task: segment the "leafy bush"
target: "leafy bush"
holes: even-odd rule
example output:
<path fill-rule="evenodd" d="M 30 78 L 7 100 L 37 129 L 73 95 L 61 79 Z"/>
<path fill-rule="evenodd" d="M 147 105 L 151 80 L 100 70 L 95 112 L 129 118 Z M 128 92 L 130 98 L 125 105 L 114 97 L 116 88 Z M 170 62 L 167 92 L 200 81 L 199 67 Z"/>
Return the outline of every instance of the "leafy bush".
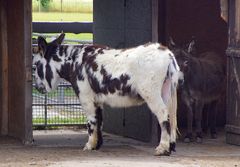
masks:
<path fill-rule="evenodd" d="M 79 13 L 92 13 L 93 11 L 93 0 L 32 0 L 32 6 L 33 12 L 58 12 Z"/>
<path fill-rule="evenodd" d="M 36 1 L 40 1 L 42 7 L 46 8 L 46 10 L 49 6 L 50 2 L 50 0 L 38 0 Z"/>

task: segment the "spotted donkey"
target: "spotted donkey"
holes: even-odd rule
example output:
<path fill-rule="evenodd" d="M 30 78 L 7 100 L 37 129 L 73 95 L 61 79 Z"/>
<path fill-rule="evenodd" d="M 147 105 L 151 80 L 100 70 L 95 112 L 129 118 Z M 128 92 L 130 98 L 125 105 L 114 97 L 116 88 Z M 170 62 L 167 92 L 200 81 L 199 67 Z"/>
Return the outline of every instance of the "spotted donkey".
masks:
<path fill-rule="evenodd" d="M 103 103 L 113 107 L 126 107 L 143 104 L 145 101 L 153 113 L 157 116 L 162 132 L 160 143 L 156 150 L 156 155 L 170 155 L 171 151 L 175 151 L 176 135 L 176 130 L 177 126 L 176 119 L 176 89 L 178 82 L 183 78 L 173 54 L 165 47 L 159 44 L 153 44 L 151 43 L 128 49 L 112 49 L 105 47 L 94 45 L 82 45 L 72 46 L 60 45 L 64 39 L 63 32 L 58 38 L 48 44 L 43 37 L 38 37 L 38 49 L 34 50 L 33 57 L 33 63 L 36 67 L 35 75 L 36 79 L 36 88 L 42 93 L 49 92 L 57 87 L 60 80 L 63 79 L 71 83 L 74 90 L 79 99 L 82 106 L 86 113 L 88 121 L 87 125 L 88 129 L 89 138 L 83 150 L 88 150 L 99 149 L 102 144 L 102 115 Z"/>

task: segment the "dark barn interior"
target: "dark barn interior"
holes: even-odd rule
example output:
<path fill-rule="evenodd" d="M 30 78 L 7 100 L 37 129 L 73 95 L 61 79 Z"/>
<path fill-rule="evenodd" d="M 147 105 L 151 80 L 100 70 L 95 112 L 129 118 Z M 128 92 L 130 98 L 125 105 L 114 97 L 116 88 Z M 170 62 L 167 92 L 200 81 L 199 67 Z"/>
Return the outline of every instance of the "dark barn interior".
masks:
<path fill-rule="evenodd" d="M 219 0 L 214 0 L 210 1 L 204 0 L 196 1 L 192 0 L 188 0 L 183 3 L 179 1 L 171 0 L 166 2 L 166 11 L 165 38 L 163 42 L 167 42 L 167 41 L 171 36 L 178 45 L 187 45 L 193 37 L 196 42 L 196 49 L 199 54 L 205 52 L 209 51 L 213 51 L 217 53 L 226 63 L 226 52 L 228 41 L 228 28 L 227 23 L 221 16 L 221 5 Z M 218 125 L 222 127 L 226 124 L 226 95 L 223 95 L 219 102 L 217 106 L 218 113 L 217 115 Z M 181 98 L 179 98 L 179 110 L 178 114 L 179 118 L 180 126 L 186 126 L 186 110 L 185 106 L 181 102 Z M 205 121 L 207 121 L 207 114 L 211 108 L 211 104 L 205 105 Z"/>

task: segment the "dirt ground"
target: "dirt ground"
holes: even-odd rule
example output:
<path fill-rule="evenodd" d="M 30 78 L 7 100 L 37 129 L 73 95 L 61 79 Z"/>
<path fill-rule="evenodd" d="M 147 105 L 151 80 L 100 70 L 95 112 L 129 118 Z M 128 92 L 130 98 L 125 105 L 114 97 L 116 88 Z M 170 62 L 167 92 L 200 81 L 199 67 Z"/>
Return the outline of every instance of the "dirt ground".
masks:
<path fill-rule="evenodd" d="M 223 132 L 217 140 L 205 139 L 203 144 L 199 144 L 195 143 L 187 144 L 180 141 L 177 144 L 177 152 L 168 157 L 163 157 L 153 156 L 155 146 L 151 144 L 141 142 L 131 139 L 104 133 L 104 145 L 99 151 L 82 151 L 84 144 L 87 140 L 87 135 L 85 130 L 52 130 L 50 131 L 34 131 L 34 137 L 35 141 L 33 145 L 29 146 L 24 146 L 15 140 L 3 137 L 0 137 L 0 167 L 41 167 L 45 166 L 52 167 L 76 167 L 80 166 L 87 167 L 135 167 L 133 166 L 142 167 L 240 167 L 240 147 L 226 144 L 225 143 L 224 133 Z"/>

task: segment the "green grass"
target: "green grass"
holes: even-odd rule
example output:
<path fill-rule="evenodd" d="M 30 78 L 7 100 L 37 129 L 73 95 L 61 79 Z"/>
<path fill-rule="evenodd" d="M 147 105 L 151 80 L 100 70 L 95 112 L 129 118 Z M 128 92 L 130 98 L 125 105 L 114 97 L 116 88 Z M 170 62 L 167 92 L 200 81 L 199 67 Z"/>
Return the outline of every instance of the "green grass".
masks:
<path fill-rule="evenodd" d="M 86 118 L 85 116 L 81 116 L 77 118 L 61 118 L 57 117 L 49 118 L 47 120 L 47 124 L 49 125 L 54 124 L 52 125 L 57 124 L 85 124 L 86 122 Z M 38 118 L 33 118 L 32 123 L 33 121 L 33 125 L 44 125 L 45 123 L 45 119 L 40 117 Z"/>
<path fill-rule="evenodd" d="M 37 13 L 39 12 L 33 12 L 32 15 L 33 21 L 70 21 L 87 22 L 92 22 L 93 20 L 93 14 L 91 13 L 71 13 L 49 12 L 43 12 Z"/>
<path fill-rule="evenodd" d="M 71 96 L 69 97 L 75 96 L 76 96 L 76 95 L 72 88 L 64 88 L 64 95 L 67 96 Z M 48 93 L 47 94 L 48 97 L 57 97 L 58 96 L 58 92 L 56 89 L 55 91 Z M 33 94 L 42 95 L 44 94 L 41 94 L 41 93 L 37 91 L 35 87 L 33 87 L 32 92 Z"/>

